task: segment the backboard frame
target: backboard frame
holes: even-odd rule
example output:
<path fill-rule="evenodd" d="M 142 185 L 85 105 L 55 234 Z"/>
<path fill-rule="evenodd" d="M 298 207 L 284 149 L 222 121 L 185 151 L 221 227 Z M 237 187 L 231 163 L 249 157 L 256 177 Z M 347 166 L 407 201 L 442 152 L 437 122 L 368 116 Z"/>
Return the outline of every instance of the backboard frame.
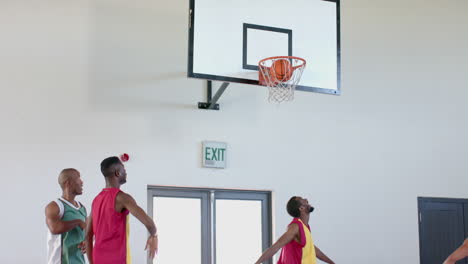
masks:
<path fill-rule="evenodd" d="M 189 15 L 188 49 L 188 57 L 187 76 L 190 78 L 195 78 L 209 80 L 213 81 L 228 82 L 256 85 L 260 85 L 258 80 L 255 80 L 218 75 L 214 75 L 202 73 L 197 73 L 193 71 L 194 65 L 194 34 L 195 30 L 194 26 L 196 17 L 195 14 L 195 0 L 190 0 Z M 336 95 L 341 95 L 341 59 L 340 14 L 340 0 L 321 0 L 324 1 L 336 3 L 336 31 L 337 49 L 336 53 L 337 57 L 337 70 L 336 68 L 337 85 L 337 89 L 330 89 L 318 87 L 306 86 L 300 85 L 296 86 L 296 90 L 309 92 L 313 92 Z M 246 61 L 245 30 L 244 30 L 244 36 L 243 66 L 246 67 Z M 267 27 L 263 27 L 260 25 L 255 25 L 249 24 L 250 28 L 257 26 L 257 29 L 266 30 L 274 30 L 274 28 Z M 244 29 L 245 29 L 246 25 L 244 25 Z"/>

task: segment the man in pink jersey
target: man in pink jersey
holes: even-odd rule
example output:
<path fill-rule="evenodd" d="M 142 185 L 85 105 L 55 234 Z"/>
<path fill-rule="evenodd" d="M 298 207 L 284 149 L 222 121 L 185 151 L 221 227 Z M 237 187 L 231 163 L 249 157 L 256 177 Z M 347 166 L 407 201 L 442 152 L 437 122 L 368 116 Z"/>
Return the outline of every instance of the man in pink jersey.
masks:
<path fill-rule="evenodd" d="M 130 213 L 145 225 L 150 235 L 147 241 L 145 249 L 148 249 L 150 258 L 154 258 L 157 250 L 158 242 L 156 231 L 156 227 L 153 221 L 135 201 L 130 195 L 125 193 L 120 190 L 120 186 L 126 182 L 127 175 L 123 164 L 118 157 L 110 157 L 103 160 L 101 164 L 101 171 L 105 178 L 106 186 L 96 197 L 93 201 L 91 215 L 86 230 L 86 247 L 88 258 L 90 264 L 131 264 L 131 259 L 129 249 L 129 228 L 128 218 Z"/>
<path fill-rule="evenodd" d="M 283 248 L 277 264 L 316 264 L 316 260 L 317 258 L 329 264 L 334 264 L 334 262 L 323 253 L 318 247 L 314 245 L 309 225 L 309 220 L 310 214 L 314 209 L 308 202 L 308 200 L 294 195 L 287 203 L 287 212 L 294 218 L 288 227 L 288 229 L 271 247 L 267 249 L 255 263 L 256 264 L 260 264 L 269 259 L 280 249 Z"/>

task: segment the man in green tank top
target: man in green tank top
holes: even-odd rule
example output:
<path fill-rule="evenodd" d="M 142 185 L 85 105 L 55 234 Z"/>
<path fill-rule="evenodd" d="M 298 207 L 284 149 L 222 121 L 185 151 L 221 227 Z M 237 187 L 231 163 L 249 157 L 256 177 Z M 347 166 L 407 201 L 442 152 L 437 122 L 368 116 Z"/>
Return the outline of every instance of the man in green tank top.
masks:
<path fill-rule="evenodd" d="M 60 173 L 58 181 L 62 189 L 62 196 L 55 201 L 50 202 L 45 209 L 46 221 L 49 231 L 47 241 L 47 264 L 84 264 L 85 260 L 83 254 L 85 253 L 84 238 L 84 232 L 87 213 L 85 208 L 80 202 L 75 201 L 75 197 L 82 194 L 83 188 L 83 182 L 80 177 L 80 173 L 75 169 L 65 169 Z"/>

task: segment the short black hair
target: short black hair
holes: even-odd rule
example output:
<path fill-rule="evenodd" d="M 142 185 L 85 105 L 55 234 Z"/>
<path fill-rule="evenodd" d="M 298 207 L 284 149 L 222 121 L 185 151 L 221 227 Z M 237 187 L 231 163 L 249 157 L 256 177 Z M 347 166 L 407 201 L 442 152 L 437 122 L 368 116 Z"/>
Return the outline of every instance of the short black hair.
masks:
<path fill-rule="evenodd" d="M 122 164 L 120 160 L 117 156 L 111 156 L 113 157 L 109 157 L 103 160 L 100 165 L 102 174 L 106 177 L 112 175 L 115 170 L 115 165 Z"/>
<path fill-rule="evenodd" d="M 300 216 L 300 213 L 299 208 L 301 205 L 300 201 L 297 199 L 300 197 L 294 196 L 289 199 L 289 200 L 286 207 L 287 209 L 288 214 L 292 216 L 292 217 L 296 217 L 296 218 Z"/>

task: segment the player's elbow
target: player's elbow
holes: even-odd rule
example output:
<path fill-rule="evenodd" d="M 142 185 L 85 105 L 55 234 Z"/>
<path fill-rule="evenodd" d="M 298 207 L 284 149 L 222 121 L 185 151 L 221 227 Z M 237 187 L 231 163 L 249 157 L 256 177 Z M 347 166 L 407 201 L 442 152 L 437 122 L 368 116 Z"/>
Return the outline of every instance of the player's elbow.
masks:
<path fill-rule="evenodd" d="M 49 228 L 50 232 L 54 235 L 58 235 L 62 233 L 62 230 L 56 225 L 52 225 L 54 226 L 49 226 Z"/>

